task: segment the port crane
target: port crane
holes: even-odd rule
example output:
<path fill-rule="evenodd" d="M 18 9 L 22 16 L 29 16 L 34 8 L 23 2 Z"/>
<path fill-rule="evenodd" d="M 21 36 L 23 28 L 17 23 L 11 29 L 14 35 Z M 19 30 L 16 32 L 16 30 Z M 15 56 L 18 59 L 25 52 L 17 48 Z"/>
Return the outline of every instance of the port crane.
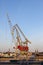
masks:
<path fill-rule="evenodd" d="M 27 54 L 29 49 L 28 44 L 29 43 L 31 43 L 26 37 L 22 31 L 21 30 L 19 26 L 17 25 L 19 24 L 15 24 L 13 27 L 11 21 L 10 20 L 8 14 L 7 16 L 10 27 L 12 37 L 13 43 L 14 41 L 14 31 L 16 31 L 16 49 L 19 49 L 20 53 L 23 54 Z M 25 40 L 23 41 L 21 37 L 22 36 Z M 20 33 L 21 35 L 20 37 Z M 15 48 L 14 46 L 13 48 Z"/>

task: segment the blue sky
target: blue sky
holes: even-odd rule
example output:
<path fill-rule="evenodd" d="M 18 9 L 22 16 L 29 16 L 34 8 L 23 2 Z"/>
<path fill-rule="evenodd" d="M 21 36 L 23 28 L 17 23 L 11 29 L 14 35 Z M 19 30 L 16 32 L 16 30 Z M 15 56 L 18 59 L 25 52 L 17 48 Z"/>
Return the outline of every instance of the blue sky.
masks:
<path fill-rule="evenodd" d="M 30 51 L 34 51 L 38 49 L 38 51 L 43 51 L 43 0 L 0 0 L 0 51 L 8 51 L 9 47 L 12 51 L 14 49 L 12 48 L 14 45 L 14 43 L 12 43 L 12 39 L 10 31 L 10 29 L 7 18 L 6 14 L 8 13 L 13 26 L 15 24 L 17 23 L 21 29 L 24 33 L 27 38 L 31 41 L 31 45 L 29 44 Z"/>

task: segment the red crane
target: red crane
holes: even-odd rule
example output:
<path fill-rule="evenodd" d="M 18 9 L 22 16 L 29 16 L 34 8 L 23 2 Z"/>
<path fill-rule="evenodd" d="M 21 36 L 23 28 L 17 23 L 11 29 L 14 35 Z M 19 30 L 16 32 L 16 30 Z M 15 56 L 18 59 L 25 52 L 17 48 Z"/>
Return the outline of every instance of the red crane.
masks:
<path fill-rule="evenodd" d="M 19 26 L 17 25 L 19 24 L 15 24 L 13 27 L 12 25 L 8 15 L 7 14 L 9 25 L 10 25 L 11 33 L 13 40 L 14 43 L 14 37 L 15 39 L 14 35 L 16 30 L 16 48 L 20 50 L 20 52 L 24 51 L 22 52 L 27 52 L 29 50 L 28 43 L 31 43 L 26 37 L 24 34 L 21 30 Z M 22 38 L 22 36 L 25 40 L 23 42 Z M 14 46 L 14 48 L 15 48 L 15 47 Z"/>

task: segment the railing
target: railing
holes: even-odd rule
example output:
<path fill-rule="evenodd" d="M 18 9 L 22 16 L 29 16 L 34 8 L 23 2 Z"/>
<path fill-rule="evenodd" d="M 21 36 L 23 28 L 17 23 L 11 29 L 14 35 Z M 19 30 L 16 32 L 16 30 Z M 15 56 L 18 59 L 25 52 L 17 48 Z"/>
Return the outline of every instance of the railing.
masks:
<path fill-rule="evenodd" d="M 21 61 L 15 60 L 12 62 L 0 62 L 0 65 L 43 65 L 43 61 L 23 61 L 25 60 Z"/>

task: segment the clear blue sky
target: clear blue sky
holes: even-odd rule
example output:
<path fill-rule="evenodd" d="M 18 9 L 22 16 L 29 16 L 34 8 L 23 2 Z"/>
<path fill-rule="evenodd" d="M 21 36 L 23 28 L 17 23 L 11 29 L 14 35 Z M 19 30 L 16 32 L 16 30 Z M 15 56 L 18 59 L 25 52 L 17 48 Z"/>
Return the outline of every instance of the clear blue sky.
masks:
<path fill-rule="evenodd" d="M 39 51 L 43 51 L 43 0 L 0 0 L 0 51 L 8 51 L 9 47 L 12 51 L 13 50 L 12 47 L 14 46 L 14 42 L 13 44 L 11 40 L 12 40 L 12 39 L 10 31 L 10 29 L 7 18 L 6 14 L 8 13 L 11 21 L 13 25 L 17 23 L 22 30 L 26 36 L 31 42 L 31 45 L 29 44 L 30 51 L 34 51 L 38 49 Z"/>

